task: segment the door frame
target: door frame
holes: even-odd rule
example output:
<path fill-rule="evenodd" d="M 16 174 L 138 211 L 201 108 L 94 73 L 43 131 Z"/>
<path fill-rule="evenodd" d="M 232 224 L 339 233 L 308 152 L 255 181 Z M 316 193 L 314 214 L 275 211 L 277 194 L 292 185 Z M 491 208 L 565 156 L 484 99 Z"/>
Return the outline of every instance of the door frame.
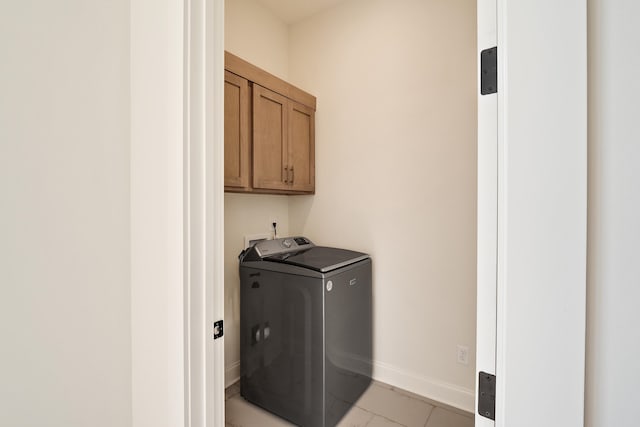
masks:
<path fill-rule="evenodd" d="M 477 135 L 477 256 L 476 361 L 475 377 L 477 382 L 481 372 L 496 375 L 497 277 L 498 247 L 498 94 L 481 95 L 478 88 L 477 95 L 478 110 Z M 497 0 L 477 0 L 477 68 L 481 71 L 481 51 L 497 46 Z M 488 418 L 480 416 L 475 409 L 475 427 L 492 427 L 496 424 Z M 478 408 L 478 386 L 476 383 L 475 404 L 474 408 Z M 479 89 L 481 72 L 477 72 L 477 86 Z"/>
<path fill-rule="evenodd" d="M 584 355 L 586 266 L 586 1 L 560 5 L 550 0 L 538 1 L 478 0 L 478 16 L 492 15 L 485 9 L 495 3 L 499 72 L 497 104 L 496 224 L 496 286 L 495 371 L 497 375 L 497 425 L 540 425 L 540 418 L 531 417 L 530 402 L 541 402 L 552 405 L 553 410 L 545 419 L 565 425 L 582 425 L 584 409 Z M 211 334 L 213 320 L 224 317 L 223 251 L 223 131 L 224 1 L 186 0 L 185 67 L 189 79 L 185 109 L 185 139 L 190 149 L 185 166 L 185 207 L 188 211 L 185 227 L 188 232 L 188 285 L 187 364 L 189 426 L 216 427 L 224 425 L 224 339 L 213 341 Z M 528 363 L 538 367 L 544 359 L 548 341 L 562 347 L 566 354 L 556 359 L 545 374 L 560 377 L 570 371 L 570 378 L 559 387 L 548 388 L 535 379 L 540 373 L 523 367 Z M 526 255 L 548 261 L 548 251 L 557 252 L 559 248 L 572 253 L 568 270 L 546 265 L 530 278 L 522 275 L 528 264 L 519 254 L 527 244 L 532 244 Z M 541 184 L 546 191 L 532 194 L 540 208 L 524 210 L 512 188 L 538 189 Z M 568 81 L 558 81 L 557 75 L 545 74 L 544 63 L 574 77 Z M 557 328 L 557 320 L 567 319 L 567 312 L 563 308 L 567 296 L 577 303 L 570 311 L 570 321 Z M 543 133 L 544 125 L 534 129 L 528 134 L 523 132 L 531 121 L 552 125 L 551 134 Z M 553 197 L 558 184 L 574 192 L 568 198 Z M 550 202 L 558 212 L 557 217 L 540 222 L 540 215 L 549 214 Z M 521 78 L 530 63 L 532 70 L 541 72 L 529 81 Z M 565 95 L 555 100 L 539 98 L 536 91 Z M 566 399 L 568 394 L 573 396 L 570 405 L 559 406 L 552 403 Z M 543 246 L 540 241 L 541 234 L 559 246 Z M 539 322 L 530 320 L 543 311 L 546 317 Z M 569 118 L 559 121 L 549 120 L 569 112 Z M 521 156 L 533 147 L 533 157 L 526 159 Z M 540 54 L 536 62 L 526 56 L 533 52 Z M 478 310 L 483 313 L 483 325 L 492 312 Z M 567 227 L 572 231 L 569 238 L 560 231 Z M 544 157 L 545 150 L 552 150 L 553 156 Z M 477 426 L 490 426 L 482 418 Z M 478 304 L 488 298 L 478 294 Z M 478 200 L 487 195 L 479 189 Z M 525 354 L 519 351 L 523 345 L 529 351 Z M 560 281 L 563 292 L 555 292 Z M 531 299 L 521 298 L 527 290 Z M 543 176 L 537 175 L 550 165 Z"/>
<path fill-rule="evenodd" d="M 184 189 L 185 317 L 185 427 L 222 427 L 225 423 L 224 375 L 224 337 L 213 340 L 214 322 L 224 319 L 224 101 L 224 0 L 185 0 L 184 63 Z"/>
<path fill-rule="evenodd" d="M 224 317 L 223 249 L 224 217 L 223 158 L 224 98 L 224 0 L 136 0 L 131 3 L 130 13 L 131 157 L 130 161 L 131 257 L 132 423 L 136 425 L 203 427 L 224 426 L 224 338 L 213 340 L 213 322 Z"/>

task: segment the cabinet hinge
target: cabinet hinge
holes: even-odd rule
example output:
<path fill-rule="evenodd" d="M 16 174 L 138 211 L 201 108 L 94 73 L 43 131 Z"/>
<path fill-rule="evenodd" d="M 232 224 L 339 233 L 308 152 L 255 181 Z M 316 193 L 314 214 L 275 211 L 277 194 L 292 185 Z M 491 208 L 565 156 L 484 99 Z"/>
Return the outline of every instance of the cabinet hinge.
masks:
<path fill-rule="evenodd" d="M 481 51 L 481 74 L 480 78 L 481 94 L 485 95 L 497 93 L 498 89 L 498 84 L 497 80 L 498 76 L 497 65 L 497 46 L 492 48 L 486 49 Z"/>
<path fill-rule="evenodd" d="M 214 322 L 214 339 L 217 339 L 223 336 L 224 331 L 223 328 L 223 320 L 219 320 L 219 321 Z"/>
<path fill-rule="evenodd" d="M 496 386 L 496 376 L 485 372 L 479 372 L 478 385 L 478 414 L 495 421 L 495 408 Z"/>

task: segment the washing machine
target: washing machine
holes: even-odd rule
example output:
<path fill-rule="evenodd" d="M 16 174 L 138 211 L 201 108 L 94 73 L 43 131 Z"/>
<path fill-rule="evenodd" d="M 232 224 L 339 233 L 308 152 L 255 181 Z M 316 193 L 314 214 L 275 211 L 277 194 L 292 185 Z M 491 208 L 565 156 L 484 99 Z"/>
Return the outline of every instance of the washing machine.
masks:
<path fill-rule="evenodd" d="M 324 427 L 335 426 L 371 383 L 372 363 L 372 262 L 367 254 L 344 249 L 318 246 L 305 237 L 287 237 L 260 242 L 240 253 L 241 317 L 241 395 L 247 400 L 299 426 L 312 427 Z"/>

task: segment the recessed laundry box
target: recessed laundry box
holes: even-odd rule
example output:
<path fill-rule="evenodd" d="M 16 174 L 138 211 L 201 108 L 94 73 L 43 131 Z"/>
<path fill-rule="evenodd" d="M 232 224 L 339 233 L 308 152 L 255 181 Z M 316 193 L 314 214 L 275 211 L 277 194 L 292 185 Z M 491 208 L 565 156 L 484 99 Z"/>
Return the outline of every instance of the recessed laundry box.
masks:
<path fill-rule="evenodd" d="M 366 254 L 344 249 L 316 246 L 306 237 L 291 237 L 258 242 L 240 255 L 241 307 L 241 395 L 247 400 L 300 426 L 325 427 L 336 425 L 370 384 L 372 367 L 372 315 L 371 258 Z"/>

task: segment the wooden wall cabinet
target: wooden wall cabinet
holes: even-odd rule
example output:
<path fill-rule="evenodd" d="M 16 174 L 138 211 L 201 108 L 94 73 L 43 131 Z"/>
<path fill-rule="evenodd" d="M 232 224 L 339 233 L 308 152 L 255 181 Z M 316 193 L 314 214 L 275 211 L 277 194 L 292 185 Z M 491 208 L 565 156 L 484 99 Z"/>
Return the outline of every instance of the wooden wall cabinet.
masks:
<path fill-rule="evenodd" d="M 295 102 L 259 85 L 254 84 L 253 89 L 253 188 L 265 190 L 282 190 L 287 191 L 314 192 L 315 163 L 314 152 L 314 111 L 310 108 Z"/>
<path fill-rule="evenodd" d="M 289 152 L 289 166 L 291 174 L 290 183 L 292 189 L 296 191 L 301 191 L 313 193 L 315 190 L 315 111 L 311 108 L 293 101 L 288 104 L 289 120 L 289 138 L 288 142 Z"/>
<path fill-rule="evenodd" d="M 249 192 L 279 194 L 313 194 L 315 190 L 315 97 L 226 52 L 225 70 L 225 192 Z"/>
<path fill-rule="evenodd" d="M 224 183 L 226 187 L 241 189 L 248 189 L 250 185 L 250 147 L 251 130 L 250 113 L 250 104 L 249 81 L 225 70 L 224 123 Z"/>

